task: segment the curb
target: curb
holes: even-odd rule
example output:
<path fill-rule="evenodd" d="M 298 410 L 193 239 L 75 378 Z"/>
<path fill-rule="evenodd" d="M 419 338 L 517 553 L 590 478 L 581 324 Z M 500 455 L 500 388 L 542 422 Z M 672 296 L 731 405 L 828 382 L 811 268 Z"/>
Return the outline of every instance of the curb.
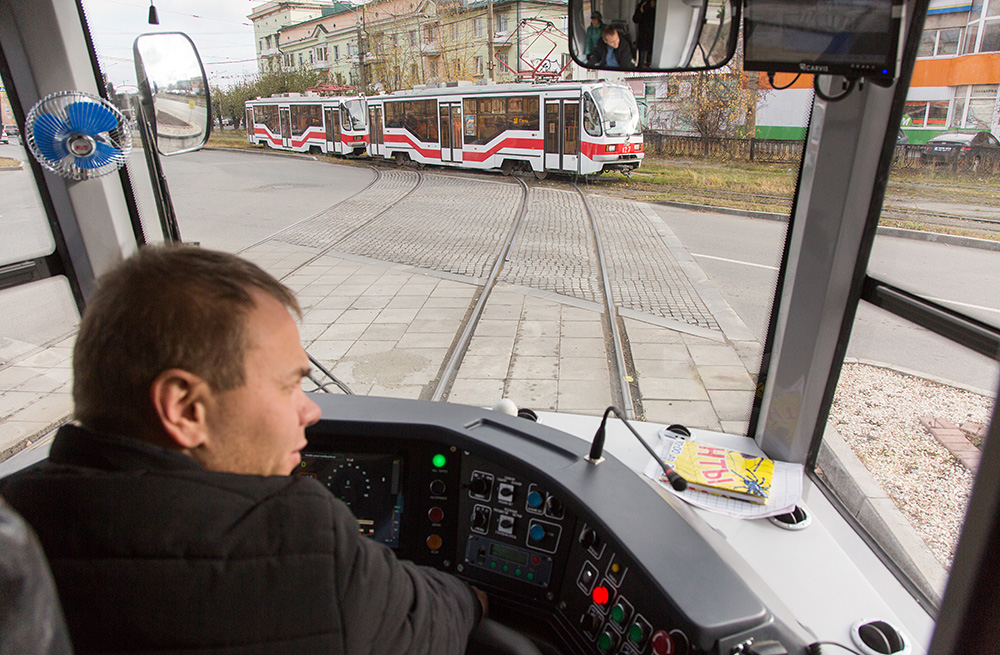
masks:
<path fill-rule="evenodd" d="M 994 251 L 1000 251 L 1000 241 L 998 241 L 900 228 L 878 226 L 876 234 L 884 236 L 931 242 Z M 736 209 L 670 201 L 646 201 L 652 204 L 667 206 L 696 211 L 719 213 L 740 216 L 757 219 L 787 222 L 789 218 L 787 214 Z"/>

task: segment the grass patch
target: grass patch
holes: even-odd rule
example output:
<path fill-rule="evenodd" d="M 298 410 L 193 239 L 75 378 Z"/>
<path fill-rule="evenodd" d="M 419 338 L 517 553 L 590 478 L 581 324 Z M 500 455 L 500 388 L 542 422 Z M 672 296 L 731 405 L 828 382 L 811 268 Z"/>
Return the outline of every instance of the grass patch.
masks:
<path fill-rule="evenodd" d="M 899 220 L 886 218 L 882 217 L 879 222 L 880 226 L 922 231 L 940 234 L 974 238 L 995 241 L 1000 241 L 1000 232 L 993 232 L 985 230 L 980 230 L 960 228 L 932 223 L 927 223 L 911 220 Z"/>
<path fill-rule="evenodd" d="M 254 150 L 259 149 L 259 146 L 252 145 L 247 142 L 246 134 L 241 130 L 222 130 L 214 129 L 206 145 L 209 147 L 233 149 Z"/>

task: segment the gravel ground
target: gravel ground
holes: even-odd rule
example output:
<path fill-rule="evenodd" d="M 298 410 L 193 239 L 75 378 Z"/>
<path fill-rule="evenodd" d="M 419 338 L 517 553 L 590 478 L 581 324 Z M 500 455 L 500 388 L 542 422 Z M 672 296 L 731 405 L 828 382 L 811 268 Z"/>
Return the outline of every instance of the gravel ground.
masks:
<path fill-rule="evenodd" d="M 917 421 L 920 416 L 929 416 L 946 419 L 957 425 L 967 422 L 988 425 L 992 410 L 993 398 L 866 364 L 844 364 L 830 415 L 830 421 L 944 566 L 950 568 L 970 494 L 974 476 Z"/>

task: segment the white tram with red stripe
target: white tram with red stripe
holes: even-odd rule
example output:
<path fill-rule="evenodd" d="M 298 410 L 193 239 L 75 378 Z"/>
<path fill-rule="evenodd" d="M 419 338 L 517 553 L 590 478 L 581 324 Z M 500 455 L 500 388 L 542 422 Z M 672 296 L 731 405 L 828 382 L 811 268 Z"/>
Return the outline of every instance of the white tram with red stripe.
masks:
<path fill-rule="evenodd" d="M 302 152 L 308 151 L 344 155 L 364 155 L 368 142 L 365 102 L 361 97 L 343 96 L 331 97 L 290 94 L 286 97 L 274 97 L 252 100 L 245 102 L 248 143 L 256 145 L 261 144 L 275 149 Z"/>
<path fill-rule="evenodd" d="M 614 169 L 627 173 L 638 167 L 644 155 L 637 103 L 629 86 L 606 82 L 542 84 L 462 85 L 415 89 L 367 98 L 371 139 L 367 151 L 373 157 L 474 169 L 529 170 L 541 177 L 548 173 L 594 174 Z"/>

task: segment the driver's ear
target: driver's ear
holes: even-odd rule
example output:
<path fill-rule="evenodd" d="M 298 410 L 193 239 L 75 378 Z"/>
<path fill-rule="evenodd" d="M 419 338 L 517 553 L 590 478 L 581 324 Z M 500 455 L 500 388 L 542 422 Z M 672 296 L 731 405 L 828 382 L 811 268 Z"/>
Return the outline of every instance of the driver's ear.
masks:
<path fill-rule="evenodd" d="M 186 450 L 192 450 L 204 444 L 208 440 L 207 413 L 207 405 L 212 401 L 212 391 L 208 383 L 199 376 L 182 369 L 169 369 L 159 375 L 150 386 L 151 400 L 163 431 L 174 445 Z"/>

